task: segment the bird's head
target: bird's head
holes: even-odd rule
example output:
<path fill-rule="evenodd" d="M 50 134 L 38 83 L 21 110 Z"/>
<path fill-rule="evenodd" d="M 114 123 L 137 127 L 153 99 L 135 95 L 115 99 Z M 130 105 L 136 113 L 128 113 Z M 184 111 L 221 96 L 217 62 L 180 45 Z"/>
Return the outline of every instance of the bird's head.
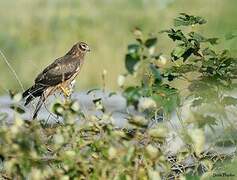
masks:
<path fill-rule="evenodd" d="M 78 56 L 82 55 L 84 56 L 88 51 L 89 53 L 90 49 L 88 45 L 84 42 L 79 42 L 75 44 L 67 54 L 68 55 Z"/>

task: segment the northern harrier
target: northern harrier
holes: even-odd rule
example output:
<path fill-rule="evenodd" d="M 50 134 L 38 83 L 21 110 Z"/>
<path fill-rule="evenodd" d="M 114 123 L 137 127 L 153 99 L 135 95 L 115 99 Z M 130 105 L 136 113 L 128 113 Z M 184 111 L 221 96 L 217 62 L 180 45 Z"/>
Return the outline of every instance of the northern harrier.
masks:
<path fill-rule="evenodd" d="M 35 84 L 24 92 L 23 94 L 23 98 L 26 98 L 25 105 L 25 106 L 29 104 L 31 101 L 37 97 L 40 97 L 33 115 L 34 120 L 37 116 L 38 112 L 43 104 L 47 97 L 53 94 L 58 91 L 59 91 L 63 92 L 65 96 L 70 96 L 70 91 L 69 87 L 70 87 L 72 82 L 73 82 L 80 71 L 83 63 L 85 54 L 90 50 L 89 46 L 86 43 L 82 42 L 77 42 L 66 55 L 55 60 L 53 63 L 48 66 L 37 76 L 35 80 Z"/>

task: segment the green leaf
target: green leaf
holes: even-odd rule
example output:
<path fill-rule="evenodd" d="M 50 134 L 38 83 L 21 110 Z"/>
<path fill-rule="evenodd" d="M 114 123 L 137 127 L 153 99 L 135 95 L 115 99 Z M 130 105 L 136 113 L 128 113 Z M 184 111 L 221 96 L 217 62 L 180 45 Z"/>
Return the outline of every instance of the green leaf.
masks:
<path fill-rule="evenodd" d="M 155 79 L 155 83 L 161 83 L 162 79 L 159 69 L 152 64 L 150 64 L 150 68 L 153 75 Z"/>
<path fill-rule="evenodd" d="M 102 102 L 102 98 L 95 98 L 97 99 L 93 99 L 92 101 L 94 104 L 101 103 Z"/>
<path fill-rule="evenodd" d="M 128 52 L 125 57 L 125 66 L 128 72 L 131 74 L 134 72 L 134 67 L 138 62 L 140 59 L 140 57 L 138 53 L 140 48 L 141 47 L 137 44 L 132 44 L 128 45 Z"/>
<path fill-rule="evenodd" d="M 128 72 L 131 74 L 134 72 L 134 66 L 139 62 L 140 58 L 139 56 L 135 54 L 136 55 L 131 54 L 127 54 L 125 58 L 125 66 Z"/>
<path fill-rule="evenodd" d="M 181 46 L 178 46 L 172 51 L 171 56 L 176 60 L 183 56 L 183 55 L 186 51 L 186 48 Z"/>
<path fill-rule="evenodd" d="M 167 77 L 167 79 L 168 81 L 172 81 L 178 77 L 176 74 L 169 73 Z"/>
<path fill-rule="evenodd" d="M 141 96 L 141 92 L 139 88 L 137 87 L 138 88 L 134 87 L 128 87 L 128 88 L 124 90 L 123 95 L 126 99 L 128 104 L 128 105 L 132 105 L 137 106 L 139 100 Z"/>
<path fill-rule="evenodd" d="M 94 88 L 89 90 L 88 90 L 86 94 L 88 95 L 89 94 L 95 91 L 99 91 L 101 89 L 99 88 Z"/>
<path fill-rule="evenodd" d="M 194 50 L 196 49 L 190 48 L 189 49 L 188 48 L 182 56 L 184 62 L 193 54 L 195 54 L 195 52 L 198 52 Z"/>
<path fill-rule="evenodd" d="M 218 38 L 207 38 L 198 33 L 194 32 L 190 32 L 188 35 L 193 39 L 199 42 L 208 42 L 213 45 L 218 44 Z"/>
<path fill-rule="evenodd" d="M 140 43 L 138 44 L 143 44 L 143 34 L 140 28 L 136 27 L 133 31 L 133 33 L 135 37 L 135 39 Z"/>
<path fill-rule="evenodd" d="M 215 51 L 214 51 L 209 48 L 204 48 L 206 49 L 202 50 L 202 54 L 205 56 L 211 56 L 215 57 L 216 55 Z"/>
<path fill-rule="evenodd" d="M 198 67 L 197 65 L 193 64 L 183 64 L 179 66 L 175 66 L 173 70 L 174 73 L 178 73 L 183 74 L 191 72 L 197 71 Z"/>
<path fill-rule="evenodd" d="M 148 48 L 150 48 L 156 45 L 157 41 L 157 38 L 155 37 L 151 38 L 150 38 L 145 41 L 145 46 Z"/>
<path fill-rule="evenodd" d="M 102 98 L 97 98 L 92 100 L 94 104 L 96 107 L 96 109 L 101 110 L 103 112 L 105 112 L 105 109 L 103 105 Z"/>
<path fill-rule="evenodd" d="M 199 68 L 200 67 L 194 64 L 188 63 L 190 64 L 183 64 L 179 66 L 172 66 L 168 68 L 163 71 L 162 77 L 167 78 L 168 81 L 172 81 L 176 78 L 181 77 L 179 76 L 184 76 L 186 73 L 198 71 Z"/>
<path fill-rule="evenodd" d="M 178 40 L 179 41 L 187 41 L 187 39 L 181 30 L 177 30 L 177 31 L 174 29 L 169 29 L 171 30 L 165 30 L 160 32 L 163 33 L 167 33 L 170 38 L 174 41 Z"/>
<path fill-rule="evenodd" d="M 213 45 L 214 45 L 218 44 L 218 40 L 220 39 L 217 38 L 209 38 L 205 41 L 208 42 Z"/>
<path fill-rule="evenodd" d="M 138 52 L 140 48 L 141 47 L 137 44 L 131 44 L 129 45 L 128 46 L 128 54 L 131 54 L 138 53 Z"/>
<path fill-rule="evenodd" d="M 17 113 L 21 114 L 25 113 L 25 110 L 21 107 L 19 105 L 13 104 L 9 106 L 11 107 L 10 108 L 17 112 Z"/>
<path fill-rule="evenodd" d="M 117 94 L 117 92 L 110 92 L 108 96 L 109 97 L 111 97 Z"/>
<path fill-rule="evenodd" d="M 206 40 L 206 38 L 200 34 L 195 32 L 190 32 L 188 35 L 199 42 L 205 42 Z"/>
<path fill-rule="evenodd" d="M 53 113 L 59 116 L 63 116 L 63 114 L 65 110 L 65 109 L 61 103 L 57 102 L 53 104 L 52 111 Z"/>
<path fill-rule="evenodd" d="M 152 97 L 156 102 L 158 106 L 162 107 L 165 112 L 166 113 L 170 113 L 180 104 L 180 100 L 179 95 L 177 89 L 173 88 L 166 84 L 159 86 L 155 89 L 154 88 L 155 93 Z"/>
<path fill-rule="evenodd" d="M 179 26 L 188 26 L 198 24 L 205 24 L 207 21 L 201 17 L 199 16 L 187 15 L 189 14 L 184 13 L 180 13 L 181 16 L 178 17 L 174 19 L 174 24 L 176 27 Z"/>

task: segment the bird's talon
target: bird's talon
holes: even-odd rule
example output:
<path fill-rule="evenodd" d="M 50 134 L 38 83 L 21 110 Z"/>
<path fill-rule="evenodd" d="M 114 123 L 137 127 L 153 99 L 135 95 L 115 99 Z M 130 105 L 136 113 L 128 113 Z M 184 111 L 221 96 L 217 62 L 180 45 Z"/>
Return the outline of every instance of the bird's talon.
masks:
<path fill-rule="evenodd" d="M 67 88 L 65 88 L 61 86 L 60 87 L 66 97 L 70 97 L 70 93 L 71 94 L 69 89 Z"/>

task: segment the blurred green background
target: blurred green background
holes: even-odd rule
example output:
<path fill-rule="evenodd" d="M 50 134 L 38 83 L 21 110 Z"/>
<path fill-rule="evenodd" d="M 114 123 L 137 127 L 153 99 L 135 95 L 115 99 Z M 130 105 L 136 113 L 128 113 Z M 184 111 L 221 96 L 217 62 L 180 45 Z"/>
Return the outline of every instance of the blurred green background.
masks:
<path fill-rule="evenodd" d="M 86 62 L 80 75 L 77 82 L 77 90 L 83 90 L 101 86 L 101 74 L 105 68 L 108 72 L 106 79 L 106 84 L 108 89 L 114 90 L 118 89 L 117 82 L 117 76 L 125 71 L 123 61 L 127 44 L 133 40 L 131 31 L 135 27 L 139 27 L 146 32 L 158 32 L 163 29 L 169 28 L 172 24 L 172 20 L 181 12 L 202 16 L 208 20 L 208 24 L 199 29 L 209 36 L 225 37 L 226 33 L 237 32 L 237 23 L 236 19 L 237 15 L 237 0 L 132 0 L 47 0 L 0 0 L 0 49 L 5 55 L 16 71 L 25 87 L 26 88 L 32 84 L 35 77 L 42 69 L 56 58 L 64 55 L 76 41 L 86 41 L 91 47 L 92 51 L 86 58 Z M 14 77 L 1 57 L 0 62 L 0 93 L 6 93 L 6 89 L 10 89 L 21 90 Z M 158 50 L 162 52 L 170 52 L 170 41 L 165 37 L 160 37 Z M 221 46 L 229 48 L 236 54 L 237 48 L 236 39 L 229 41 L 225 41 Z"/>

